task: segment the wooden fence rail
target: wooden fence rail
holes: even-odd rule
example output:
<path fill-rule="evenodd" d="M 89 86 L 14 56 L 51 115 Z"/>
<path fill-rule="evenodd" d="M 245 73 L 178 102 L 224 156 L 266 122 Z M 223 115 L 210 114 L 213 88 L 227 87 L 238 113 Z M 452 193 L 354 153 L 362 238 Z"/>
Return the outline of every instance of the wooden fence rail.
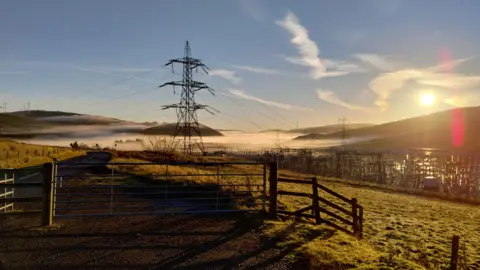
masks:
<path fill-rule="evenodd" d="M 272 218 L 276 218 L 278 213 L 298 217 L 310 218 L 314 219 L 316 224 L 324 223 L 337 229 L 361 238 L 363 237 L 363 207 L 359 205 L 356 198 L 349 199 L 326 187 L 318 183 L 318 181 L 315 177 L 310 180 L 300 179 L 286 179 L 277 177 L 277 165 L 275 161 L 270 164 L 270 176 L 269 180 L 270 188 L 270 203 L 269 214 Z M 280 210 L 277 209 L 278 203 L 278 195 L 285 195 L 309 198 L 313 204 L 294 211 Z M 285 183 L 311 186 L 311 193 L 280 190 L 278 188 L 278 183 Z M 333 202 L 320 195 L 319 191 L 322 191 L 333 196 L 349 205 L 349 210 L 344 207 Z M 341 216 L 326 208 L 327 206 L 332 208 L 347 216 L 347 218 Z M 321 217 L 324 214 L 335 220 L 333 221 Z M 349 230 L 336 223 L 340 223 L 353 229 Z M 311 214 L 305 213 L 311 210 Z M 325 206 L 321 206 L 320 203 Z"/>

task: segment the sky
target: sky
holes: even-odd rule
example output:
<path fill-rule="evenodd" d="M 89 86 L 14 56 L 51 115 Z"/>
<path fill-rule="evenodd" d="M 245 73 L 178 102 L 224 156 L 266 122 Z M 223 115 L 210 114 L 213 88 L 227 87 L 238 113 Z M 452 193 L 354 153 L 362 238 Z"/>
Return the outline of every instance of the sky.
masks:
<path fill-rule="evenodd" d="M 205 82 L 215 90 L 215 97 L 205 91 L 197 93 L 197 102 L 209 105 L 220 112 L 213 115 L 202 111 L 198 113 L 200 122 L 216 128 L 249 130 L 286 129 L 339 123 L 339 118 L 344 117 L 351 123 L 382 123 L 458 107 L 480 105 L 477 89 L 480 84 L 480 37 L 476 28 L 480 23 L 477 13 L 480 8 L 480 1 L 415 0 L 342 0 L 332 1 L 308 0 L 298 1 L 276 0 L 186 0 L 166 1 L 144 0 L 92 0 L 74 1 L 52 0 L 0 0 L 0 107 L 6 101 L 8 111 L 20 110 L 30 104 L 30 109 L 57 110 L 100 115 L 135 121 L 174 122 L 175 110 L 162 110 L 160 106 L 179 102 L 179 89 L 157 87 L 165 82 L 181 79 L 182 66 L 164 67 L 165 62 L 173 58 L 182 57 L 186 40 L 190 43 L 193 57 L 201 59 L 210 69 L 209 74 L 194 73 L 195 80 Z"/>

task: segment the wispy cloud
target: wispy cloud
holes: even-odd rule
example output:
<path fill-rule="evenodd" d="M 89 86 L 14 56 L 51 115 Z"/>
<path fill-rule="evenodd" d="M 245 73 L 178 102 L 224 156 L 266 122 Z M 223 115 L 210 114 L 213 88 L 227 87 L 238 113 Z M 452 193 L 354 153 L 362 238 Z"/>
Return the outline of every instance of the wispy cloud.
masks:
<path fill-rule="evenodd" d="M 269 100 L 267 100 L 257 97 L 248 94 L 242 90 L 236 89 L 229 89 L 229 94 L 234 97 L 250 100 L 263 104 L 270 106 L 288 110 L 307 111 L 313 111 L 312 109 L 293 105 L 278 102 Z"/>
<path fill-rule="evenodd" d="M 367 111 L 371 110 L 369 108 L 347 102 L 339 98 L 337 94 L 335 92 L 328 90 L 317 89 L 317 94 L 318 98 L 326 102 L 340 106 L 347 108 L 351 110 L 363 111 Z"/>
<path fill-rule="evenodd" d="M 300 55 L 298 58 L 287 58 L 287 60 L 295 64 L 302 65 L 311 68 L 311 76 L 315 79 L 319 79 L 326 72 L 326 68 L 320 59 L 319 56 L 320 51 L 316 43 L 309 38 L 309 34 L 307 29 L 302 25 L 301 25 L 299 20 L 295 14 L 289 11 L 284 19 L 276 22 L 279 25 L 288 31 L 293 37 L 290 42 L 295 45 L 299 51 Z"/>
<path fill-rule="evenodd" d="M 239 3 L 242 9 L 249 15 L 257 21 L 262 22 L 266 21 L 267 17 L 268 19 L 268 14 L 267 14 L 265 9 L 260 3 L 260 1 L 256 0 L 239 0 Z"/>
<path fill-rule="evenodd" d="M 369 88 L 376 96 L 375 105 L 379 107 L 382 110 L 386 110 L 389 105 L 389 100 L 394 92 L 403 89 L 407 82 L 412 82 L 422 86 L 426 86 L 447 89 L 468 90 L 480 86 L 480 75 L 471 76 L 451 73 L 447 73 L 441 72 L 441 66 L 437 65 L 421 69 L 417 69 L 413 68 L 409 69 L 404 69 L 380 74 L 369 83 Z M 467 61 L 469 61 L 464 59 L 460 59 L 452 61 L 451 65 L 458 65 Z"/>
<path fill-rule="evenodd" d="M 378 69 L 382 71 L 392 71 L 399 68 L 401 66 L 397 63 L 385 56 L 377 54 L 361 53 L 359 54 L 355 54 L 354 56 L 363 62 L 367 63 Z"/>
<path fill-rule="evenodd" d="M 447 68 L 454 68 L 466 62 L 473 60 L 478 57 L 478 55 L 474 55 L 474 56 L 463 58 L 456 59 L 449 61 L 445 61 L 440 64 L 425 68 L 425 70 L 435 72 L 443 71 Z"/>
<path fill-rule="evenodd" d="M 158 80 L 155 80 L 142 77 L 138 77 L 137 75 L 127 77 L 126 78 L 124 73 L 119 74 L 111 71 L 99 70 L 94 68 L 79 66 L 73 66 L 70 68 L 80 71 L 84 71 L 97 74 L 104 75 L 121 78 L 125 78 L 127 80 L 133 79 L 151 82 L 158 83 Z M 142 72 L 153 71 L 152 69 L 148 69 Z M 142 73 L 140 72 L 134 72 L 137 73 Z"/>
<path fill-rule="evenodd" d="M 11 71 L 0 71 L 0 75 L 25 75 L 30 73 L 27 72 Z"/>
<path fill-rule="evenodd" d="M 342 61 L 330 59 L 323 59 L 323 62 L 327 69 L 328 70 L 333 70 L 329 72 L 328 73 L 324 76 L 328 76 L 327 74 L 330 73 L 341 72 L 345 72 L 346 74 L 353 73 L 359 73 L 367 71 L 367 70 L 360 66 L 356 64 L 345 61 Z"/>
<path fill-rule="evenodd" d="M 128 67 L 108 66 L 90 66 L 90 68 L 111 73 L 137 73 L 148 72 L 152 70 L 151 68 L 132 67 Z"/>
<path fill-rule="evenodd" d="M 402 8 L 401 0 L 372 0 L 370 1 L 379 12 L 384 15 L 392 15 Z"/>
<path fill-rule="evenodd" d="M 282 74 L 284 72 L 282 72 L 278 70 L 266 68 L 258 67 L 243 65 L 234 65 L 233 67 L 240 70 L 243 70 L 255 73 L 263 74 L 274 75 Z"/>
<path fill-rule="evenodd" d="M 114 66 L 108 65 L 92 65 L 80 63 L 65 62 L 45 61 L 17 61 L 14 63 L 21 65 L 26 65 L 35 67 L 48 68 L 67 68 L 81 70 L 94 70 L 99 72 L 112 73 L 138 73 L 147 72 L 155 70 L 151 68 L 135 67 Z"/>
<path fill-rule="evenodd" d="M 222 78 L 226 80 L 235 85 L 238 85 L 242 80 L 241 78 L 236 75 L 236 71 L 224 69 L 213 69 L 209 71 L 209 75 L 212 76 L 217 76 Z"/>
<path fill-rule="evenodd" d="M 310 68 L 311 72 L 310 73 L 311 78 L 317 79 L 340 76 L 356 72 L 358 67 L 352 70 L 353 64 L 349 64 L 347 69 L 347 62 L 337 62 L 333 60 L 322 60 L 320 57 L 320 50 L 316 43 L 311 39 L 310 39 L 308 30 L 302 25 L 297 17 L 293 12 L 289 11 L 284 19 L 275 22 L 280 26 L 289 32 L 292 36 L 291 43 L 296 47 L 299 52 L 299 57 L 285 57 L 286 60 L 294 64 L 304 66 Z"/>
<path fill-rule="evenodd" d="M 480 102 L 480 97 L 478 97 L 478 93 L 475 92 L 477 91 L 468 91 L 470 92 L 463 93 L 460 95 L 456 95 L 446 98 L 443 100 L 445 104 L 455 107 L 462 107 L 478 105 Z"/>

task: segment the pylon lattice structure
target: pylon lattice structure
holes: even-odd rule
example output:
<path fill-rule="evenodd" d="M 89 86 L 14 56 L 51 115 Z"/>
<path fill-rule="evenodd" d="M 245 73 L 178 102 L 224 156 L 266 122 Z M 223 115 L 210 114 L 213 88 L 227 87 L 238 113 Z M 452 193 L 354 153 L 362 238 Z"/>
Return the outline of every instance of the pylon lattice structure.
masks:
<path fill-rule="evenodd" d="M 193 80 L 193 70 L 198 71 L 199 68 L 207 74 L 208 74 L 208 68 L 200 59 L 192 58 L 189 43 L 187 40 L 184 51 L 184 57 L 170 60 L 164 66 L 172 65 L 172 71 L 175 63 L 183 65 L 183 72 L 182 81 L 173 81 L 165 83 L 158 87 L 163 87 L 169 85 L 173 86 L 175 95 L 175 86 L 181 86 L 182 88 L 180 102 L 176 104 L 164 105 L 162 109 L 176 108 L 177 120 L 176 129 L 174 134 L 174 138 L 181 136 L 183 136 L 183 152 L 190 154 L 195 153 L 197 149 L 204 153 L 205 153 L 205 149 L 203 143 L 197 114 L 197 110 L 205 110 L 212 114 L 217 111 L 209 106 L 196 103 L 195 98 L 195 92 L 202 90 L 207 90 L 214 96 L 214 90 L 207 86 L 205 83 Z M 198 137 L 198 139 L 192 138 L 193 137 Z"/>

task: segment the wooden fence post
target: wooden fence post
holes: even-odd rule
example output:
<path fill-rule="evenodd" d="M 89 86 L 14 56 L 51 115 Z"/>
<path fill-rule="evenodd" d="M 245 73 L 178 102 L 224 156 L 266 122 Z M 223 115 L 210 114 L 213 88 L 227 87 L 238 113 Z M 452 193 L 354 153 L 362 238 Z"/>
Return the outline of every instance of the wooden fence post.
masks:
<path fill-rule="evenodd" d="M 450 266 L 450 270 L 456 270 L 457 268 L 458 257 L 459 249 L 459 237 L 458 235 L 454 235 L 452 239 L 452 248 Z"/>
<path fill-rule="evenodd" d="M 359 213 L 358 218 L 358 222 L 359 238 L 362 239 L 363 237 L 363 207 L 359 206 L 361 207 L 358 207 Z"/>
<path fill-rule="evenodd" d="M 313 199 L 312 197 L 313 203 L 313 209 L 315 217 L 315 221 L 317 225 L 320 224 L 321 220 L 320 213 L 318 187 L 317 177 L 313 177 L 312 179 L 312 183 Z"/>
<path fill-rule="evenodd" d="M 43 197 L 42 202 L 42 216 L 41 220 L 42 226 L 49 226 L 52 224 L 53 218 L 52 214 L 53 210 L 53 191 L 54 185 L 53 163 L 45 163 L 43 169 L 43 182 L 42 193 Z"/>
<path fill-rule="evenodd" d="M 359 225 L 358 218 L 358 203 L 356 198 L 352 198 L 351 202 L 352 208 L 353 226 L 353 231 L 355 236 L 359 237 L 359 228 L 358 223 Z"/>
<path fill-rule="evenodd" d="M 277 194 L 278 188 L 277 183 L 278 185 L 277 172 L 277 162 L 270 162 L 269 170 L 269 216 L 272 218 L 277 218 Z"/>

